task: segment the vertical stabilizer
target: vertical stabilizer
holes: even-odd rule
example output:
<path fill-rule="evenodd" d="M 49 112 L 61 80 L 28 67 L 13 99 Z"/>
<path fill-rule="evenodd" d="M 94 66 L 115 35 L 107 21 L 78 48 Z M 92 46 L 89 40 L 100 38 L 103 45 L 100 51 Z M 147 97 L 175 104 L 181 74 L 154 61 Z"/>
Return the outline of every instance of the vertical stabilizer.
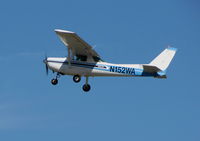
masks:
<path fill-rule="evenodd" d="M 150 64 L 150 65 L 155 66 L 157 67 L 163 71 L 165 71 L 168 67 L 174 56 L 177 50 L 176 48 L 169 47 L 167 48 L 156 57 Z"/>

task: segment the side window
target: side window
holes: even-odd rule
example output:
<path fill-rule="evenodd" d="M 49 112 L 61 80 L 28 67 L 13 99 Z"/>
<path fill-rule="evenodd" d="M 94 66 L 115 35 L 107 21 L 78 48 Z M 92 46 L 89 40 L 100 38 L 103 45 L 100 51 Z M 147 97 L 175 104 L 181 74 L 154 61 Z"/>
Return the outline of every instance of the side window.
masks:
<path fill-rule="evenodd" d="M 95 62 L 103 61 L 97 56 L 94 56 L 92 57 Z"/>
<path fill-rule="evenodd" d="M 87 56 L 81 55 L 76 55 L 76 60 L 79 61 L 87 61 Z"/>

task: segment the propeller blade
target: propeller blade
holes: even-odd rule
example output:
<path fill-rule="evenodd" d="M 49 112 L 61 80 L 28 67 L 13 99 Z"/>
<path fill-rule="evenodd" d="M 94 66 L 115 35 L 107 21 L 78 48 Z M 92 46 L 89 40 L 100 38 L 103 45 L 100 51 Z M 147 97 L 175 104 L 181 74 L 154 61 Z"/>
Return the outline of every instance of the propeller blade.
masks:
<path fill-rule="evenodd" d="M 48 69 L 49 71 L 47 63 L 47 57 L 45 53 L 45 59 L 43 61 L 45 64 L 46 71 L 46 75 L 48 75 L 48 71 L 49 73 Z"/>
<path fill-rule="evenodd" d="M 46 73 L 48 76 L 48 67 L 46 63 Z"/>

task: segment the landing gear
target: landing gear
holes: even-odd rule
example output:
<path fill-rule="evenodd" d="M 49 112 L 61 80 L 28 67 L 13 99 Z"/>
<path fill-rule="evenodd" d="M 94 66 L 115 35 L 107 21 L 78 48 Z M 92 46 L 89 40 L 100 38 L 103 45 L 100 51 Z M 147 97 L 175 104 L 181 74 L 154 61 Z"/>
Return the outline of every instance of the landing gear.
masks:
<path fill-rule="evenodd" d="M 88 92 L 91 88 L 89 84 L 84 84 L 82 88 L 84 90 L 82 91 Z"/>
<path fill-rule="evenodd" d="M 83 91 L 88 92 L 91 88 L 89 84 L 88 83 L 88 76 L 86 76 L 86 82 L 83 86 L 83 88 L 82 86 Z"/>
<path fill-rule="evenodd" d="M 58 83 L 58 79 L 52 79 L 51 81 L 52 85 L 56 85 Z"/>
<path fill-rule="evenodd" d="M 85 84 L 82 86 L 83 91 L 86 92 L 90 91 L 91 87 L 88 83 L 88 76 L 85 76 L 86 80 Z M 59 79 L 62 74 L 61 73 L 57 73 L 56 78 L 53 78 L 51 81 L 52 85 L 57 85 L 58 83 L 58 77 Z M 73 77 L 73 81 L 77 83 L 80 82 L 81 78 L 81 76 L 79 75 L 74 75 Z"/>
<path fill-rule="evenodd" d="M 56 78 L 53 78 L 51 81 L 52 85 L 57 85 L 58 83 L 58 78 L 60 77 L 60 73 L 57 73 Z"/>
<path fill-rule="evenodd" d="M 73 77 L 73 81 L 76 83 L 80 82 L 81 78 L 79 75 L 74 75 Z"/>

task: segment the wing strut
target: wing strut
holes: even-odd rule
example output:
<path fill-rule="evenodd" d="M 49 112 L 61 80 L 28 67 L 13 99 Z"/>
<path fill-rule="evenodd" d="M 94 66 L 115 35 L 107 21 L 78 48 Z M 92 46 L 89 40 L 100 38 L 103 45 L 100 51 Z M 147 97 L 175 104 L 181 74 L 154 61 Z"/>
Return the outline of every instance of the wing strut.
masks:
<path fill-rule="evenodd" d="M 68 55 L 67 59 L 68 61 L 68 65 L 71 65 L 71 51 L 69 47 L 68 48 Z"/>

